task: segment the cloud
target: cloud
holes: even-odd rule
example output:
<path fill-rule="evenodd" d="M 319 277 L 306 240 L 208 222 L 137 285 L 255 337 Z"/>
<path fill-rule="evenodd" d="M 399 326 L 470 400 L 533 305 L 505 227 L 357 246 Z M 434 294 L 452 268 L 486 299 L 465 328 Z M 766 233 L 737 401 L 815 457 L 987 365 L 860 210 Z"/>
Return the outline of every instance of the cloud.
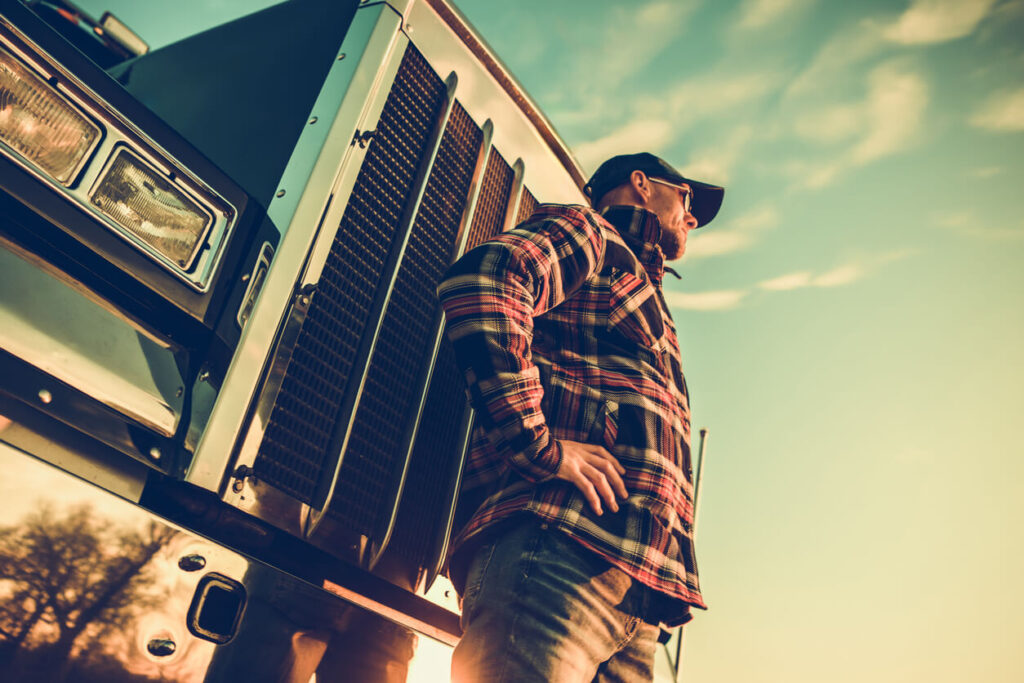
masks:
<path fill-rule="evenodd" d="M 813 276 L 809 271 L 801 271 L 783 275 L 760 282 L 758 286 L 762 289 L 770 291 L 787 291 L 801 288 L 809 286 Z"/>
<path fill-rule="evenodd" d="M 863 264 L 852 263 L 843 265 L 821 274 L 815 277 L 811 280 L 810 285 L 816 287 L 835 287 L 850 284 L 862 278 L 866 275 L 866 270 Z"/>
<path fill-rule="evenodd" d="M 671 307 L 689 310 L 710 311 L 729 310 L 737 307 L 749 292 L 745 290 L 732 289 L 730 290 L 717 290 L 694 293 L 671 291 L 665 291 L 666 303 Z"/>
<path fill-rule="evenodd" d="M 714 117 L 724 113 L 740 110 L 776 91 L 784 81 L 784 73 L 765 69 L 730 73 L 718 68 L 700 76 L 688 79 L 673 86 L 665 93 L 659 93 L 657 97 L 641 103 L 642 109 L 658 108 L 661 101 L 667 102 L 665 113 L 673 119 L 678 127 L 687 127 L 698 121 Z"/>
<path fill-rule="evenodd" d="M 664 291 L 666 302 L 671 307 L 699 311 L 721 311 L 735 309 L 750 296 L 759 292 L 774 293 L 790 292 L 811 288 L 833 288 L 848 285 L 863 279 L 886 264 L 903 259 L 913 254 L 913 250 L 904 249 L 858 257 L 828 270 L 816 273 L 808 270 L 795 271 L 761 281 L 750 287 L 694 292 Z"/>
<path fill-rule="evenodd" d="M 826 271 L 818 273 L 805 270 L 788 273 L 758 282 L 756 288 L 771 292 L 785 292 L 808 288 L 830 288 L 848 285 L 861 280 L 883 265 L 909 256 L 913 252 L 906 250 L 892 251 L 855 259 Z"/>
<path fill-rule="evenodd" d="M 681 171 L 688 177 L 708 182 L 724 184 L 728 182 L 732 169 L 740 159 L 749 142 L 754 138 L 754 127 L 747 125 L 734 128 L 726 139 L 695 151 Z"/>
<path fill-rule="evenodd" d="M 976 178 L 985 179 L 994 177 L 1002 173 L 1004 169 L 998 166 L 990 166 L 986 167 L 979 167 L 968 170 L 968 175 Z"/>
<path fill-rule="evenodd" d="M 673 137 L 673 129 L 667 121 L 644 119 L 631 121 L 608 134 L 596 140 L 575 145 L 573 151 L 581 165 L 588 173 L 594 171 L 599 164 L 608 158 L 617 154 L 634 152 L 638 149 L 647 150 L 657 150 L 666 146 Z"/>
<path fill-rule="evenodd" d="M 940 226 L 966 237 L 998 242 L 1014 241 L 1024 239 L 1024 220 L 1016 227 L 993 226 L 985 223 L 969 212 L 965 211 L 937 214 L 933 215 L 933 220 Z"/>
<path fill-rule="evenodd" d="M 995 4 L 995 0 L 913 0 L 909 8 L 891 25 L 884 32 L 885 37 L 894 42 L 906 45 L 941 43 L 971 35 Z"/>
<path fill-rule="evenodd" d="M 740 17 L 736 27 L 741 30 L 761 29 L 768 25 L 776 22 L 787 14 L 807 4 L 807 0 L 746 0 L 739 11 Z"/>
<path fill-rule="evenodd" d="M 731 254 L 745 249 L 756 243 L 761 231 L 771 229 L 778 225 L 780 218 L 778 210 L 769 204 L 755 208 L 721 225 L 716 222 L 714 229 L 694 232 L 689 235 L 686 251 L 686 258 L 690 260 Z"/>
<path fill-rule="evenodd" d="M 974 114 L 970 120 L 970 124 L 976 127 L 999 132 L 1011 132 L 1024 131 L 1024 86 L 1015 90 L 997 93 L 988 98 Z"/>
<path fill-rule="evenodd" d="M 828 144 L 846 140 L 855 135 L 861 129 L 862 107 L 847 104 L 827 107 L 817 111 L 806 112 L 799 116 L 794 123 L 794 130 L 799 137 L 814 142 Z"/>
<path fill-rule="evenodd" d="M 827 108 L 821 130 L 811 130 L 799 120 L 794 124 L 795 132 L 802 137 L 839 138 L 840 134 L 851 143 L 846 150 L 835 154 L 826 162 L 806 164 L 797 187 L 816 189 L 830 185 L 845 171 L 903 151 L 918 142 L 930 98 L 928 85 L 921 75 L 907 68 L 896 60 L 879 65 L 869 74 L 867 92 L 864 101 Z M 804 119 L 810 120 L 816 116 L 814 112 L 807 112 Z M 833 120 L 828 122 L 830 111 Z"/>
<path fill-rule="evenodd" d="M 929 99 L 928 86 L 920 75 L 902 69 L 891 63 L 876 68 L 870 75 L 870 89 L 865 109 L 869 126 L 866 136 L 852 149 L 852 161 L 856 164 L 863 164 L 894 153 L 911 146 L 920 127 Z"/>
<path fill-rule="evenodd" d="M 701 121 L 712 119 L 718 124 L 723 116 L 737 112 L 749 112 L 757 101 L 778 90 L 783 80 L 781 74 L 769 71 L 731 73 L 712 72 L 668 86 L 653 96 L 632 98 L 625 108 L 623 98 L 612 90 L 593 88 L 578 99 L 587 105 L 579 109 L 560 111 L 551 118 L 565 125 L 593 124 L 597 120 L 626 111 L 627 120 L 608 132 L 572 145 L 574 153 L 585 170 L 592 170 L 605 159 L 615 154 L 645 149 L 660 154 L 668 154 L 668 148 L 684 137 L 685 133 Z M 734 128 L 726 138 L 702 150 L 694 151 L 690 161 L 682 170 L 712 182 L 725 182 L 747 143 L 753 138 L 754 127 L 746 125 Z"/>
<path fill-rule="evenodd" d="M 560 75 L 557 88 L 543 94 L 551 117 L 564 125 L 587 124 L 605 119 L 609 112 L 622 111 L 621 92 L 632 77 L 643 72 L 666 48 L 685 34 L 690 16 L 701 4 L 700 0 L 654 0 L 644 3 L 613 5 L 606 12 L 596 8 L 578 14 L 574 25 L 551 27 L 559 32 L 558 62 L 554 67 Z"/>
<path fill-rule="evenodd" d="M 693 233 L 689 236 L 685 253 L 688 260 L 718 256 L 734 253 L 745 249 L 755 243 L 755 237 L 751 234 L 733 230 L 717 228 L 709 232 Z"/>
<path fill-rule="evenodd" d="M 878 54 L 885 44 L 881 26 L 877 21 L 863 20 L 841 31 L 831 38 L 818 52 L 807 67 L 791 80 L 785 92 L 785 96 L 790 99 L 800 95 L 817 93 L 820 89 L 842 83 L 847 80 L 846 72 L 849 68 Z"/>

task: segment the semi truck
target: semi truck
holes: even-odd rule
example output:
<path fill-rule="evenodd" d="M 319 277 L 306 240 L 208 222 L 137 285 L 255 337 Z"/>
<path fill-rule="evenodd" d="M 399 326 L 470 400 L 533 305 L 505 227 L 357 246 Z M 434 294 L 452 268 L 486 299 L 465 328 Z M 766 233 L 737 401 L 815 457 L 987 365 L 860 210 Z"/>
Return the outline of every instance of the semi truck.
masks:
<path fill-rule="evenodd" d="M 473 27 L 448 0 L 291 0 L 155 49 L 109 12 L 98 20 L 64 0 L 0 0 L 0 679 L 91 681 L 310 680 L 314 669 L 318 680 L 446 680 L 448 651 L 459 639 L 459 605 L 442 569 L 456 514 L 461 469 L 474 419 L 434 293 L 440 276 L 459 254 L 525 219 L 539 202 L 584 203 L 584 174 L 548 120 Z M 679 649 L 670 643 L 659 654 L 659 677 L 675 679 Z"/>

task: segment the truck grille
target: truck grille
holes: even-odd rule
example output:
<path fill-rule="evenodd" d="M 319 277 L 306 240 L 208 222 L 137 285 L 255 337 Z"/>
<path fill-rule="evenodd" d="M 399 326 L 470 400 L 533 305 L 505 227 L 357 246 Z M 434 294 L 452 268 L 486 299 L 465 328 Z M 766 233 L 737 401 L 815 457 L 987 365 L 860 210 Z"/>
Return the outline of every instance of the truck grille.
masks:
<path fill-rule="evenodd" d="M 524 187 L 521 196 L 516 219 L 516 224 L 520 223 L 529 218 L 538 206 L 538 202 L 532 193 L 528 189 Z"/>
<path fill-rule="evenodd" d="M 439 559 L 430 556 L 447 524 L 447 517 L 456 494 L 454 487 L 462 460 L 465 436 L 469 428 L 464 378 L 456 363 L 454 352 L 449 340 L 445 337 L 441 343 L 422 418 L 409 465 L 407 480 L 390 546 L 396 552 L 422 566 L 430 567 Z M 468 250 L 499 234 L 502 228 L 513 184 L 514 172 L 497 151 L 492 149 L 483 177 L 481 188 L 466 244 Z"/>
<path fill-rule="evenodd" d="M 390 522 L 419 414 L 419 403 L 424 391 L 440 322 L 440 308 L 434 291 L 456 250 L 456 242 L 481 147 L 482 131 L 456 101 L 441 141 L 384 318 L 342 465 L 333 505 L 329 512 L 334 521 L 379 540 Z"/>
<path fill-rule="evenodd" d="M 371 327 L 373 303 L 379 287 L 391 279 L 386 271 L 387 257 L 401 236 L 397 234 L 445 97 L 444 85 L 416 49 L 410 46 L 405 54 L 343 217 L 284 377 L 254 467 L 258 478 L 313 506 L 324 495 L 340 454 L 337 444 L 338 423 L 349 416 L 341 414 L 350 378 L 359 377 L 356 355 L 364 334 Z"/>

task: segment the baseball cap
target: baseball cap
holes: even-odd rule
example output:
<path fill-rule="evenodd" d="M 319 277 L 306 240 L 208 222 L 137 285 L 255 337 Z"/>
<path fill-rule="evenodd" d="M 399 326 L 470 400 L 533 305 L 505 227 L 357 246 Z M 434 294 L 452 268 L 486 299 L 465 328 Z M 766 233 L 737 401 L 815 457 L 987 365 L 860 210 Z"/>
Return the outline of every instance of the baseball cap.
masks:
<path fill-rule="evenodd" d="M 706 225 L 717 215 L 724 197 L 724 188 L 687 178 L 664 160 L 652 154 L 646 153 L 619 155 L 606 160 L 592 176 L 584 189 L 594 206 L 608 191 L 628 181 L 632 172 L 639 169 L 649 177 L 659 178 L 675 183 L 687 183 L 693 191 L 691 212 L 696 219 L 699 227 Z"/>

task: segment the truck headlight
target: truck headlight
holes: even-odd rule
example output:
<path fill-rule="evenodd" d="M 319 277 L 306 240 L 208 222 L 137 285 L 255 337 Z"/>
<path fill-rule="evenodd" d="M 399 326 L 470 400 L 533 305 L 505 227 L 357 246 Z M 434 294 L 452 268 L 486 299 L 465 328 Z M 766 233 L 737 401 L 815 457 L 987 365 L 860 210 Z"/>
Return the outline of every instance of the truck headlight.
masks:
<path fill-rule="evenodd" d="M 117 151 L 97 182 L 90 199 L 98 209 L 145 245 L 183 269 L 190 267 L 214 218 L 185 192 L 126 148 Z"/>
<path fill-rule="evenodd" d="M 0 50 L 0 141 L 64 186 L 70 186 L 102 135 L 102 129 L 82 114 L 56 90 L 45 81 L 24 67 L 8 51 Z"/>

